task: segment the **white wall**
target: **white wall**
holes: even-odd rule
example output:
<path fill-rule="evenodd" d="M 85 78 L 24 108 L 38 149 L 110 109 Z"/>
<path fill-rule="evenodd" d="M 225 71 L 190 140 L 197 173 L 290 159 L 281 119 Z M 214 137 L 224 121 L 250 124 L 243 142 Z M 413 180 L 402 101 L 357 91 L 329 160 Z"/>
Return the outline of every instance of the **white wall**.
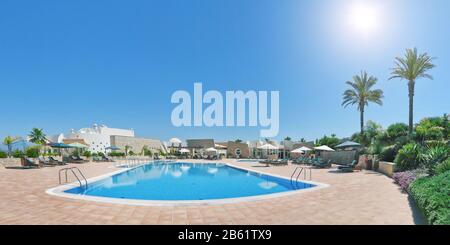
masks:
<path fill-rule="evenodd" d="M 72 134 L 69 134 L 67 138 L 70 139 L 82 139 L 89 145 L 89 149 L 88 150 L 94 153 L 97 152 L 103 152 L 101 153 L 110 152 L 104 149 L 110 146 L 111 146 L 110 137 L 109 135 L 98 134 L 92 133 L 76 133 Z"/>

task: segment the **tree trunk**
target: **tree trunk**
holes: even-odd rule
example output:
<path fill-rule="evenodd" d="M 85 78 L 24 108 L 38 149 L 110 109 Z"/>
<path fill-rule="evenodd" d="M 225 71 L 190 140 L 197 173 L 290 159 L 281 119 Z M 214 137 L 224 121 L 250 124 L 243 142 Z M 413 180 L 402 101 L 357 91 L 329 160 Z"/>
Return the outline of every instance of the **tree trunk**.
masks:
<path fill-rule="evenodd" d="M 364 106 L 361 106 L 360 109 L 360 134 L 363 135 L 364 131 Z"/>
<path fill-rule="evenodd" d="M 409 81 L 408 85 L 409 95 L 409 136 L 411 136 L 413 132 L 413 105 L 414 99 L 413 101 L 414 95 L 414 88 L 415 82 L 413 81 Z"/>

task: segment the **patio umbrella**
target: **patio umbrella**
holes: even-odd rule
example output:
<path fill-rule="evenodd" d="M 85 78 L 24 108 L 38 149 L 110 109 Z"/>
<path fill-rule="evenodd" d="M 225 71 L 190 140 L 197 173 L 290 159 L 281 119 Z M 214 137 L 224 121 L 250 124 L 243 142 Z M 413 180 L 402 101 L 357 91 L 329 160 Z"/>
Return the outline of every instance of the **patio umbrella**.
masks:
<path fill-rule="evenodd" d="M 315 147 L 314 148 L 315 150 L 324 151 L 335 151 L 335 150 L 325 145 L 321 145 L 323 146 Z"/>
<path fill-rule="evenodd" d="M 347 141 L 345 142 L 340 144 L 336 146 L 336 148 L 340 148 L 353 147 L 358 147 L 362 145 L 356 142 L 351 141 Z"/>
<path fill-rule="evenodd" d="M 269 150 L 278 150 L 278 147 L 276 147 L 270 144 L 267 143 L 263 145 L 258 147 L 258 149 L 265 150 L 267 151 L 267 155 L 269 155 Z"/>
<path fill-rule="evenodd" d="M 52 143 L 48 145 L 53 148 L 60 149 L 59 151 L 62 157 L 62 154 L 63 156 L 61 149 L 66 149 L 75 148 L 67 144 L 61 143 Z"/>
<path fill-rule="evenodd" d="M 187 149 L 182 149 L 181 148 L 180 153 L 188 153 L 191 152 Z"/>
<path fill-rule="evenodd" d="M 300 149 L 296 149 L 292 151 L 290 152 L 292 153 L 298 153 L 302 154 L 305 152 L 299 148 Z"/>
<path fill-rule="evenodd" d="M 67 145 L 73 147 L 71 148 L 84 149 L 89 147 L 85 145 L 77 142 L 73 143 Z"/>
<path fill-rule="evenodd" d="M 52 143 L 48 145 L 53 148 L 64 149 L 73 148 L 75 148 L 67 144 L 61 143 Z"/>
<path fill-rule="evenodd" d="M 298 149 L 305 152 L 313 150 L 305 146 L 303 146 Z"/>
<path fill-rule="evenodd" d="M 175 145 L 179 145 L 183 142 L 179 139 L 177 138 L 171 138 L 169 141 L 170 144 Z"/>
<path fill-rule="evenodd" d="M 110 150 L 115 151 L 116 150 L 120 150 L 122 149 L 116 146 L 110 146 L 105 148 L 106 150 Z"/>
<path fill-rule="evenodd" d="M 265 144 L 261 146 L 258 147 L 258 149 L 269 150 L 277 150 L 278 148 L 272 145 L 267 143 L 268 144 Z"/>

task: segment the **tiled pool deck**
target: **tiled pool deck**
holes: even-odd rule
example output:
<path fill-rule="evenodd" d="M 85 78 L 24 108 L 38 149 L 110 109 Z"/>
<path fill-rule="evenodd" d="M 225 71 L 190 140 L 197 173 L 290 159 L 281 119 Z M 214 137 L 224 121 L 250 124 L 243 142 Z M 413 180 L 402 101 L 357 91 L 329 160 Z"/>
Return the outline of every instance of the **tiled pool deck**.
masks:
<path fill-rule="evenodd" d="M 45 190 L 58 185 L 58 172 L 61 167 L 38 169 L 0 169 L 0 224 L 187 224 L 372 224 L 411 224 L 422 223 L 421 218 L 406 194 L 402 193 L 390 178 L 376 172 L 366 171 L 351 173 L 335 173 L 325 169 L 313 169 L 313 181 L 329 184 L 328 188 L 281 197 L 255 201 L 210 206 L 206 205 L 184 206 L 161 206 L 157 207 L 145 206 L 136 206 L 85 201 L 52 196 L 47 194 Z M 265 172 L 289 177 L 296 166 L 272 167 L 265 167 L 256 163 L 238 163 L 232 160 L 224 160 L 239 166 Z M 118 170 L 113 163 L 88 163 L 74 166 L 79 167 L 88 178 Z"/>

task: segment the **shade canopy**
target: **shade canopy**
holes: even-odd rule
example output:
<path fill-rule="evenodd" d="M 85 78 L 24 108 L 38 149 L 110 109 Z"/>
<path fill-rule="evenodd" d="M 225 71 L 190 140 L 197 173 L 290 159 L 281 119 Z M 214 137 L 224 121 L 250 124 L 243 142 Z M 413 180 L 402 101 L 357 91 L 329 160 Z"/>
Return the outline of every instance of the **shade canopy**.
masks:
<path fill-rule="evenodd" d="M 217 152 L 217 149 L 216 149 L 212 147 L 210 148 L 208 148 L 204 151 L 209 152 Z"/>
<path fill-rule="evenodd" d="M 276 150 L 279 148 L 272 145 L 267 143 L 268 144 L 265 144 L 261 146 L 258 147 L 258 149 L 269 150 Z"/>
<path fill-rule="evenodd" d="M 69 144 L 67 144 L 73 148 L 84 149 L 84 148 L 88 148 L 89 147 L 85 145 L 77 142 L 73 143 Z"/>
<path fill-rule="evenodd" d="M 353 147 L 358 147 L 362 145 L 356 142 L 351 141 L 347 141 L 345 142 L 340 144 L 336 146 L 336 148 L 340 148 Z"/>
<path fill-rule="evenodd" d="M 56 148 L 64 149 L 71 148 L 75 148 L 71 146 L 63 143 L 52 143 L 48 145 L 51 146 L 49 147 Z"/>
<path fill-rule="evenodd" d="M 110 146 L 105 148 L 107 150 L 113 150 L 113 151 L 117 150 L 121 150 L 122 149 L 116 146 Z"/>
<path fill-rule="evenodd" d="M 312 149 L 305 146 L 303 146 L 299 148 L 298 149 L 305 152 L 309 151 L 313 150 Z"/>
<path fill-rule="evenodd" d="M 298 153 L 302 154 L 305 152 L 299 148 L 300 149 L 296 149 L 292 151 L 290 152 L 292 153 Z"/>
<path fill-rule="evenodd" d="M 325 145 L 321 145 L 323 146 L 315 147 L 314 148 L 315 150 L 324 151 L 335 151 L 335 150 Z"/>
<path fill-rule="evenodd" d="M 180 139 L 176 138 L 171 138 L 169 141 L 170 144 L 178 145 L 182 143 L 182 141 Z"/>
<path fill-rule="evenodd" d="M 187 149 L 182 149 L 181 148 L 180 153 L 188 153 L 191 152 Z"/>

